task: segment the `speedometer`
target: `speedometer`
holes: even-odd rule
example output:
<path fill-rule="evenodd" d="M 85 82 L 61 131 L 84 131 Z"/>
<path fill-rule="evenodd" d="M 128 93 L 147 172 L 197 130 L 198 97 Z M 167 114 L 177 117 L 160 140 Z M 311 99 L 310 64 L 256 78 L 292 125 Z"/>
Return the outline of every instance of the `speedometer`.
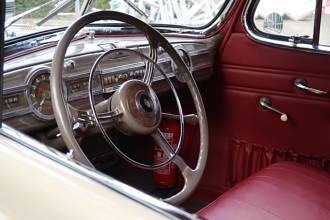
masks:
<path fill-rule="evenodd" d="M 42 119 L 49 120 L 54 119 L 54 117 L 51 100 L 50 87 L 50 83 L 49 76 L 50 78 L 50 73 L 48 68 L 42 68 L 44 69 L 40 69 L 34 73 L 30 81 L 29 88 L 29 92 L 28 94 L 31 107 L 33 111 L 38 117 Z"/>

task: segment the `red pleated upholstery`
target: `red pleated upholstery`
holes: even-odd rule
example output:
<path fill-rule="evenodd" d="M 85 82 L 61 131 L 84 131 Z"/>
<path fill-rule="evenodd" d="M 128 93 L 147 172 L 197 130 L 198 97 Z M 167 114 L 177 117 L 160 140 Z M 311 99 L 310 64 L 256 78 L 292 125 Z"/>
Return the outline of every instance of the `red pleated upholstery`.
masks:
<path fill-rule="evenodd" d="M 206 219 L 243 220 L 279 219 L 292 220 L 330 220 L 330 174 L 294 163 L 288 162 L 281 162 L 273 165 L 261 171 L 238 184 L 209 205 L 201 210 L 198 214 Z"/>
<path fill-rule="evenodd" d="M 291 161 L 303 164 L 319 169 L 326 171 L 330 173 L 330 160 L 325 158 L 318 157 L 314 155 L 309 155 L 295 152 L 291 150 L 284 149 L 278 148 L 273 148 L 259 145 L 242 140 L 236 139 L 231 140 L 231 163 L 229 175 L 228 185 L 233 186 L 237 183 L 257 172 L 265 168 L 274 163 L 284 161 Z"/>

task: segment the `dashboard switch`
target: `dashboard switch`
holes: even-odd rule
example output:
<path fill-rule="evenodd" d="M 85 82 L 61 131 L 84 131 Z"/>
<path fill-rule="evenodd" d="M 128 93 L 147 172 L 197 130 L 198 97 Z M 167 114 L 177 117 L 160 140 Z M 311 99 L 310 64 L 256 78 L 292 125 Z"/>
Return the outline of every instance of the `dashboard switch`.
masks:
<path fill-rule="evenodd" d="M 75 66 L 75 62 L 72 60 L 67 60 L 66 62 L 65 60 L 64 66 L 64 70 L 68 72 L 72 71 L 73 69 L 74 71 Z"/>

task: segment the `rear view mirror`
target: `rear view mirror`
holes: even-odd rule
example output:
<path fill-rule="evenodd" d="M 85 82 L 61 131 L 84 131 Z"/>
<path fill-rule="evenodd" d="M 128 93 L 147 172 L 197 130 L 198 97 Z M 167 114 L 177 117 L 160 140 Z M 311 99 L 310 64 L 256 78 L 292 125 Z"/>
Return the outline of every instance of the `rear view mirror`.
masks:
<path fill-rule="evenodd" d="M 281 33 L 283 28 L 283 17 L 278 13 L 274 12 L 270 14 L 264 19 L 263 28 L 268 31 L 279 33 Z"/>

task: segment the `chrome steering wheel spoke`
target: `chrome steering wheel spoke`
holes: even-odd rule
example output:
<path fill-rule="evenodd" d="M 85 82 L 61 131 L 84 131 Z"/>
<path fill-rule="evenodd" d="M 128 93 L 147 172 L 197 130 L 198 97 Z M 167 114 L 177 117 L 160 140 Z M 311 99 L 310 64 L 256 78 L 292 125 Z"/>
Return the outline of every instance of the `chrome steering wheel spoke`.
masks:
<path fill-rule="evenodd" d="M 160 147 L 168 158 L 174 157 L 175 156 L 177 152 L 174 151 L 172 147 L 168 142 L 167 140 L 162 133 L 158 127 L 156 130 L 156 131 L 151 134 L 151 135 L 154 140 Z"/>
<path fill-rule="evenodd" d="M 150 60 L 147 60 L 146 67 L 145 76 L 144 74 L 143 80 L 147 85 L 151 85 L 153 81 L 155 69 L 155 66 L 157 63 L 158 58 L 157 47 L 154 47 L 150 42 L 150 49 L 149 56 Z"/>
<path fill-rule="evenodd" d="M 98 112 L 99 118 L 101 123 L 106 124 L 117 122 L 119 121 L 123 114 L 123 113 L 116 110 L 107 112 L 99 113 Z"/>
<path fill-rule="evenodd" d="M 197 125 L 199 121 L 199 119 L 197 115 L 195 114 L 188 114 L 183 116 L 185 124 L 193 125 Z M 180 115 L 169 113 L 164 113 L 163 111 L 162 116 L 164 118 L 172 119 L 179 120 L 180 120 Z"/>
<path fill-rule="evenodd" d="M 159 128 L 152 134 L 151 135 L 154 140 L 163 151 L 168 158 L 173 158 L 172 161 L 177 165 L 181 172 L 182 172 L 188 169 L 192 170 L 191 169 L 185 162 L 181 156 L 178 155 L 179 151 L 178 149 L 174 150 L 162 133 Z"/>
<path fill-rule="evenodd" d="M 80 125 L 81 126 L 87 128 L 87 127 L 95 125 L 95 118 L 91 110 L 81 110 L 72 106 L 73 105 L 68 105 L 72 116 L 73 122 L 73 124 L 79 123 Z M 100 121 L 103 124 L 111 125 L 119 121 L 122 116 L 122 113 L 115 110 L 113 111 L 110 111 L 97 113 Z"/>

